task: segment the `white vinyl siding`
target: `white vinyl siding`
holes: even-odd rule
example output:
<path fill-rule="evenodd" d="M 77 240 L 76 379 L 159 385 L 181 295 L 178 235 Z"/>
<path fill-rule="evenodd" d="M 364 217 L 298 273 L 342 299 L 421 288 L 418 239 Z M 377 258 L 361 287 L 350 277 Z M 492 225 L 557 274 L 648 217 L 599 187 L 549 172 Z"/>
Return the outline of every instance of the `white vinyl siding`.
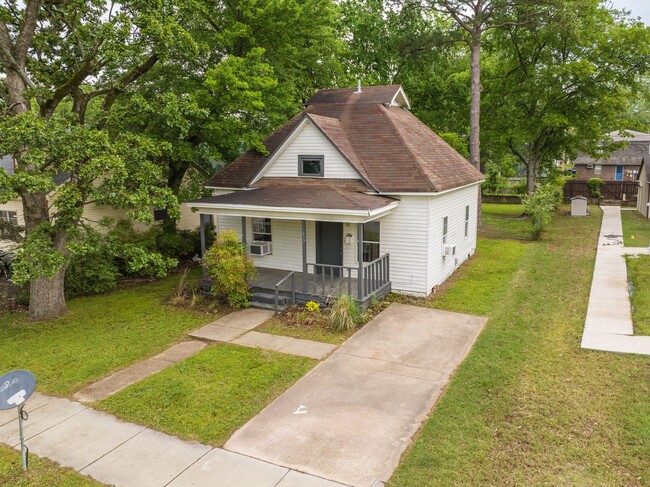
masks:
<path fill-rule="evenodd" d="M 431 292 L 433 287 L 444 282 L 476 249 L 476 212 L 478 184 L 436 196 L 428 196 L 429 228 L 429 237 L 427 271 L 427 293 Z M 456 255 L 443 258 L 442 253 L 443 229 L 443 217 L 448 215 L 448 223 L 447 244 L 456 246 Z M 466 209 L 469 205 L 469 212 L 468 235 L 465 237 Z"/>
<path fill-rule="evenodd" d="M 0 211 L 12 212 L 16 213 L 17 222 L 19 226 L 24 226 L 24 222 L 22 202 L 19 198 L 15 200 L 12 200 L 0 205 Z"/>
<path fill-rule="evenodd" d="M 389 215 L 380 219 L 381 231 L 380 242 L 381 254 L 390 253 L 390 272 L 393 291 L 423 296 L 428 295 L 427 284 L 427 275 L 428 205 L 428 198 L 424 196 L 401 196 L 400 206 Z"/>
<path fill-rule="evenodd" d="M 324 159 L 323 163 L 324 173 L 323 177 L 337 179 L 359 179 L 359 175 L 345 159 L 312 123 L 307 121 L 298 131 L 283 151 L 275 156 L 272 164 L 265 169 L 260 177 L 299 177 L 298 166 L 299 162 L 298 155 L 322 155 Z"/>

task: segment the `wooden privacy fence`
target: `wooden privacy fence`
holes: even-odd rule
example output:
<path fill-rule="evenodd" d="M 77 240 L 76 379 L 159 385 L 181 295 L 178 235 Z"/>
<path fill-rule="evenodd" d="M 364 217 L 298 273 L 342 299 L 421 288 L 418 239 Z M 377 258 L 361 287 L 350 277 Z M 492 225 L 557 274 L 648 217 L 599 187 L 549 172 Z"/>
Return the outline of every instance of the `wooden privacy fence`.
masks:
<path fill-rule="evenodd" d="M 638 191 L 638 183 L 635 181 L 605 181 L 601 188 L 602 198 L 608 200 L 614 200 L 627 201 L 636 198 Z M 577 196 L 583 196 L 591 199 L 591 194 L 587 180 L 572 180 L 566 182 L 564 189 L 564 196 L 566 200 Z"/>

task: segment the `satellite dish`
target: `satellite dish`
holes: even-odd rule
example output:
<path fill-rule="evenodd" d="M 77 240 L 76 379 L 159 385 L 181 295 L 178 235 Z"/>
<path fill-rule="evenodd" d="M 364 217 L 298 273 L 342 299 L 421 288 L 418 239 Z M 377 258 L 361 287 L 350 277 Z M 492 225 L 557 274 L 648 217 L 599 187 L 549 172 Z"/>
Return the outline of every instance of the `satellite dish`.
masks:
<path fill-rule="evenodd" d="M 0 410 L 6 410 L 16 408 L 25 402 L 33 393 L 35 389 L 36 380 L 34 375 L 30 372 L 26 370 L 14 370 L 0 376 Z"/>

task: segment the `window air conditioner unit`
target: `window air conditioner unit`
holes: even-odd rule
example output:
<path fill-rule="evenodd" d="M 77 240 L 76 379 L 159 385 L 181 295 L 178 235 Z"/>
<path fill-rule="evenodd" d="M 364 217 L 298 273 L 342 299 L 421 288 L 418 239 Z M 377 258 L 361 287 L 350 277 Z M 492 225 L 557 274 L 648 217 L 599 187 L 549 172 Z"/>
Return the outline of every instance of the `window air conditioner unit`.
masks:
<path fill-rule="evenodd" d="M 456 245 L 446 244 L 444 245 L 443 246 L 443 256 L 451 256 L 455 255 L 456 249 Z"/>
<path fill-rule="evenodd" d="M 249 254 L 257 256 L 262 256 L 271 254 L 272 249 L 271 242 L 259 241 L 253 241 L 249 246 Z"/>
<path fill-rule="evenodd" d="M 593 169 L 594 167 L 594 165 L 592 164 L 587 164 L 587 169 Z"/>

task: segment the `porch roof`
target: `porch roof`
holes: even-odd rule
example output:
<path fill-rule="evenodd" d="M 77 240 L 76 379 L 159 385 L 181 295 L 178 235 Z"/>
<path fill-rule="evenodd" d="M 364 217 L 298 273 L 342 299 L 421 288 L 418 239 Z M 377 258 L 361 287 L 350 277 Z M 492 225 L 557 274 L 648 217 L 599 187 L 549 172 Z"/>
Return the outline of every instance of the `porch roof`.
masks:
<path fill-rule="evenodd" d="M 399 205 L 399 201 L 385 196 L 366 194 L 355 188 L 339 184 L 329 184 L 324 181 L 319 184 L 281 184 L 263 185 L 258 188 L 188 201 L 186 204 L 204 213 L 210 213 L 245 216 L 264 216 L 287 219 L 319 220 L 328 217 L 337 217 L 333 220 L 368 221 L 386 215 Z"/>

